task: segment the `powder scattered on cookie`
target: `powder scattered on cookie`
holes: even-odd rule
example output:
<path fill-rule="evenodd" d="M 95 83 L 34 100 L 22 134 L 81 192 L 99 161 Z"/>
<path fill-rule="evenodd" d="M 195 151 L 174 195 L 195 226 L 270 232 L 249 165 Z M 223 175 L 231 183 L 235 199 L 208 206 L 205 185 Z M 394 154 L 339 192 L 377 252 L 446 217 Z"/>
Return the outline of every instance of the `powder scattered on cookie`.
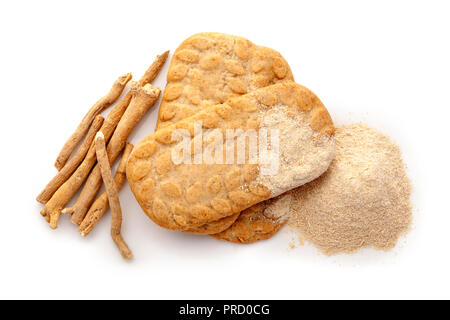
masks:
<path fill-rule="evenodd" d="M 299 231 L 302 236 L 326 254 L 351 253 L 363 247 L 371 247 L 384 250 L 394 248 L 399 237 L 409 229 L 412 218 L 412 209 L 410 203 L 411 184 L 406 174 L 399 147 L 386 136 L 373 129 L 363 125 L 358 124 L 341 127 L 336 130 L 336 157 L 327 171 L 322 176 L 308 184 L 294 190 L 289 224 L 294 230 Z"/>
<path fill-rule="evenodd" d="M 269 108 L 260 114 L 260 125 L 259 129 L 273 130 L 277 130 L 279 137 L 279 145 L 274 149 L 270 144 L 270 138 L 268 142 L 271 149 L 263 156 L 260 155 L 264 162 L 261 166 L 260 174 L 257 180 L 257 182 L 267 187 L 271 192 L 272 197 L 280 195 L 286 191 L 305 184 L 320 176 L 329 166 L 335 155 L 335 145 L 334 136 L 327 135 L 313 130 L 310 125 L 307 116 L 301 113 L 295 114 L 289 110 L 288 106 L 277 105 Z M 273 173 L 266 174 L 262 173 L 264 169 L 270 168 L 277 162 L 279 162 Z"/>

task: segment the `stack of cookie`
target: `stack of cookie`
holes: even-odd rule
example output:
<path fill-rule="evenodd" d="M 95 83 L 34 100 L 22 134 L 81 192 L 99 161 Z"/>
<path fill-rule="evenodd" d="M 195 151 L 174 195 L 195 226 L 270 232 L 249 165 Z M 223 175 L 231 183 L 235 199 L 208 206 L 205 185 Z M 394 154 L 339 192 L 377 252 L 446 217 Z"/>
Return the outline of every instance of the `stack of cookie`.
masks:
<path fill-rule="evenodd" d="M 244 38 L 216 33 L 201 33 L 186 39 L 175 52 L 167 75 L 167 84 L 160 107 L 156 131 L 139 142 L 130 156 L 127 167 L 127 177 L 132 190 L 144 212 L 156 223 L 164 228 L 198 234 L 209 234 L 215 238 L 240 243 L 248 243 L 269 238 L 287 222 L 291 197 L 289 191 L 315 179 L 327 170 L 335 155 L 334 127 L 329 113 L 315 94 L 308 89 L 295 83 L 290 67 L 279 53 L 271 49 L 255 45 Z"/>

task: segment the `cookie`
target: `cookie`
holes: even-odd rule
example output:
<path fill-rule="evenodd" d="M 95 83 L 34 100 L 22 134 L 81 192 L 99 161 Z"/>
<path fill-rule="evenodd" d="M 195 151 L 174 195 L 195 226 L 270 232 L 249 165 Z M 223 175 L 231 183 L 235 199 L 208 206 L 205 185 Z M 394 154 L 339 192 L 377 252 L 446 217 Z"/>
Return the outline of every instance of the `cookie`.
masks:
<path fill-rule="evenodd" d="M 127 167 L 127 177 L 134 195 L 145 212 L 154 222 L 165 228 L 182 231 L 205 234 L 221 232 L 231 225 L 240 212 L 262 201 L 273 197 L 312 180 L 326 170 L 334 155 L 334 127 L 328 112 L 318 98 L 308 89 L 292 82 L 284 82 L 261 89 L 249 94 L 232 99 L 226 103 L 207 107 L 190 117 L 161 129 L 143 139 L 136 147 L 130 157 Z M 250 143 L 244 143 L 244 150 L 237 149 L 239 139 L 254 131 L 258 139 L 263 138 L 259 131 L 263 128 L 277 130 L 281 133 L 280 154 L 274 160 L 280 159 L 280 170 L 270 175 L 261 173 L 272 164 L 251 163 Z M 191 154 L 200 146 L 200 158 L 204 158 L 211 145 L 218 155 L 223 150 L 219 163 L 196 162 L 198 153 Z M 303 135 L 292 145 L 292 139 L 284 139 L 294 130 L 300 129 Z M 237 150 L 231 162 L 227 162 L 227 145 L 231 140 L 232 146 L 231 150 Z M 218 139 L 232 129 L 238 129 L 232 139 Z M 199 128 L 213 134 L 214 140 L 210 141 L 207 134 L 200 133 Z M 300 146 L 304 154 L 293 152 L 290 148 Z M 212 223 L 217 224 L 212 232 L 207 225 Z M 290 157 L 294 157 L 293 163 L 284 163 Z M 188 161 L 180 161 L 181 151 L 183 155 Z M 243 154 L 244 161 L 239 164 L 239 156 Z M 286 120 L 289 124 L 286 132 Z"/>
<path fill-rule="evenodd" d="M 289 66 L 280 54 L 274 50 L 256 45 L 241 37 L 217 33 L 201 33 L 192 36 L 185 40 L 174 53 L 174 57 L 168 71 L 166 93 L 160 106 L 156 130 L 190 116 L 208 106 L 222 102 L 226 99 L 269 85 L 284 81 L 292 81 L 293 77 Z M 225 218 L 222 227 L 216 221 L 210 229 L 211 233 L 226 226 L 228 222 Z M 205 232 L 205 225 L 200 232 Z"/>
<path fill-rule="evenodd" d="M 213 237 L 220 240 L 224 240 L 244 244 L 249 244 L 261 240 L 265 240 L 270 238 L 279 231 L 282 226 L 285 225 L 288 220 L 290 210 L 291 198 L 291 194 L 288 192 L 275 198 L 257 204 L 243 211 L 233 225 L 227 229 L 219 233 L 210 235 Z"/>
<path fill-rule="evenodd" d="M 294 80 L 289 66 L 279 53 L 271 49 L 255 45 L 248 40 L 240 37 L 218 33 L 199 33 L 188 38 L 175 50 L 168 72 L 167 82 L 158 115 L 157 130 L 192 115 L 206 107 L 222 103 L 230 99 L 279 82 Z"/>
<path fill-rule="evenodd" d="M 205 107 L 222 102 L 226 99 L 266 86 L 279 82 L 293 80 L 292 73 L 288 64 L 279 53 L 271 49 L 255 45 L 246 39 L 240 37 L 217 33 L 201 33 L 192 36 L 185 40 L 174 53 L 174 57 L 168 71 L 166 93 L 160 107 L 156 129 L 163 127 L 192 115 Z M 216 227 L 212 227 L 211 231 L 217 230 L 217 222 Z"/>

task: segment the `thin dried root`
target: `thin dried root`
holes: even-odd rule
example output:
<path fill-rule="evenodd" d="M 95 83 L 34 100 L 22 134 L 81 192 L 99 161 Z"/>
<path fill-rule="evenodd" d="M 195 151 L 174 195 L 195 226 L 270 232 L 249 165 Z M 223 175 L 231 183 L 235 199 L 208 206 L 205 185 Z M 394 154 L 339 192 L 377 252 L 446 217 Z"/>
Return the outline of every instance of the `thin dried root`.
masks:
<path fill-rule="evenodd" d="M 93 141 L 91 146 L 83 161 L 67 181 L 63 183 L 46 204 L 41 213 L 44 217 L 48 215 L 50 216 L 54 215 L 52 227 L 56 228 L 61 211 L 66 205 L 81 186 L 89 174 L 96 161 L 95 143 Z M 131 92 L 128 92 L 117 104 L 108 115 L 100 130 L 104 135 L 107 141 L 112 135 L 116 127 L 126 110 L 131 100 Z"/>
<path fill-rule="evenodd" d="M 112 238 L 116 245 L 118 247 L 121 254 L 124 259 L 129 259 L 133 258 L 133 255 L 131 251 L 126 243 L 123 239 L 120 233 L 118 234 L 113 233 L 113 231 L 111 231 L 111 234 Z"/>
<path fill-rule="evenodd" d="M 107 210 L 109 206 L 108 197 L 106 191 L 97 198 L 90 208 L 84 219 L 80 225 L 78 229 L 80 233 L 83 237 L 87 236 L 94 228 L 98 222 L 102 217 Z M 115 174 L 114 178 L 114 182 L 116 186 L 117 190 L 120 190 L 124 183 L 126 179 L 126 164 L 133 147 L 132 143 L 127 143 L 123 153 L 118 167 Z M 64 208 L 63 213 L 67 210 L 69 214 L 71 210 L 65 209 Z"/>
<path fill-rule="evenodd" d="M 75 131 L 66 142 L 60 152 L 55 162 L 55 166 L 59 171 L 63 168 L 70 156 L 73 151 L 81 140 L 84 135 L 88 129 L 95 117 L 99 114 L 104 110 L 110 106 L 119 98 L 123 91 L 127 83 L 131 80 L 132 76 L 130 72 L 126 74 L 121 76 L 117 79 L 108 93 L 94 104 L 84 117 L 79 125 Z"/>
<path fill-rule="evenodd" d="M 115 138 L 111 138 L 112 142 L 108 143 L 108 156 L 112 164 L 123 148 L 130 132 L 140 120 L 143 115 L 142 112 L 144 113 L 155 103 L 159 96 L 160 90 L 147 85 L 157 76 L 168 57 L 170 51 L 166 51 L 162 55 L 158 55 L 157 57 L 141 78 L 138 85 L 134 84 L 134 89 L 129 92 L 135 92 L 133 99 L 135 102 L 133 108 L 128 108 L 126 114 L 114 134 Z M 101 175 L 98 168 L 94 168 L 73 207 L 69 209 L 73 212 L 71 219 L 73 223 L 79 225 L 83 220 L 88 210 L 99 190 L 101 186 Z M 149 103 L 145 112 L 139 104 Z M 119 127 L 122 127 L 121 131 L 119 134 Z M 146 90 L 141 90 L 139 87 L 140 86 Z M 151 100 L 146 102 L 143 100 Z M 130 109 L 134 110 L 128 111 Z"/>
<path fill-rule="evenodd" d="M 101 176 L 104 182 L 112 213 L 111 234 L 113 240 L 119 249 L 123 258 L 127 259 L 132 258 L 132 253 L 123 239 L 120 232 L 122 223 L 122 213 L 117 189 L 112 176 L 110 164 L 107 153 L 103 134 L 100 132 L 96 134 L 95 142 L 97 159 L 101 173 Z"/>
<path fill-rule="evenodd" d="M 104 119 L 101 115 L 97 115 L 92 123 L 88 132 L 83 142 L 75 154 L 54 177 L 46 186 L 36 198 L 37 201 L 44 204 L 48 202 L 48 201 L 56 191 L 70 176 L 76 169 L 83 160 L 93 142 L 95 135 L 100 128 L 103 123 Z"/>
<path fill-rule="evenodd" d="M 73 214 L 73 210 L 70 208 L 63 208 L 65 209 L 61 210 L 61 213 L 66 215 L 70 215 Z"/>
<path fill-rule="evenodd" d="M 144 87 L 140 87 L 138 83 L 133 83 L 131 87 L 131 91 L 133 97 L 128 108 L 119 123 L 108 145 L 107 150 L 110 165 L 112 165 L 123 149 L 130 133 L 142 118 L 150 107 L 154 105 L 158 98 L 160 93 L 160 88 L 153 88 L 150 84 L 146 84 Z M 101 172 L 97 165 L 90 174 L 80 194 L 73 207 L 73 213 L 71 219 L 72 223 L 79 225 L 83 220 L 88 210 L 102 185 Z"/>
<path fill-rule="evenodd" d="M 41 213 L 44 217 L 48 215 L 54 215 L 56 221 L 55 225 L 56 227 L 61 211 L 79 189 L 88 176 L 96 161 L 95 145 L 93 143 L 82 163 L 67 181 L 55 192 L 50 200 L 46 204 Z M 100 131 L 105 135 L 105 141 L 108 141 L 122 117 L 131 101 L 132 97 L 131 91 L 129 91 L 117 104 L 108 115 Z M 148 69 L 140 81 L 141 85 L 150 79 L 154 78 L 161 68 L 167 57 L 164 53 L 161 57 L 159 56 L 153 64 Z"/>
<path fill-rule="evenodd" d="M 169 54 L 169 51 L 167 51 L 162 54 L 157 56 L 153 63 L 151 65 L 146 71 L 139 81 L 139 85 L 142 86 L 152 82 L 156 77 L 159 73 L 167 59 Z"/>
<path fill-rule="evenodd" d="M 55 229 L 56 229 L 58 224 L 59 218 L 61 213 L 59 212 L 56 213 L 48 215 L 49 219 L 48 223 L 49 221 L 50 228 Z M 47 216 L 46 219 L 47 221 Z"/>

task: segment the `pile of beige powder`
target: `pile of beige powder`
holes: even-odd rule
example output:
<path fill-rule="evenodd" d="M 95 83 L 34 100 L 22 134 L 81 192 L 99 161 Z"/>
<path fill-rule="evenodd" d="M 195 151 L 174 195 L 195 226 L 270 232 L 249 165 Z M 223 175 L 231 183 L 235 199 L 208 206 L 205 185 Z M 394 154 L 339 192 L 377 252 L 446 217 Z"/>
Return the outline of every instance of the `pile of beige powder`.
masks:
<path fill-rule="evenodd" d="M 408 230 L 411 223 L 411 212 L 410 197 L 411 187 L 410 182 L 406 174 L 400 151 L 397 145 L 384 135 L 369 127 L 360 124 L 340 127 L 336 131 L 336 156 L 329 168 L 322 176 L 308 184 L 294 190 L 292 194 L 291 211 L 289 225 L 295 230 L 299 231 L 302 237 L 313 244 L 326 254 L 351 253 L 362 247 L 370 247 L 386 250 L 394 247 L 400 235 Z"/>

